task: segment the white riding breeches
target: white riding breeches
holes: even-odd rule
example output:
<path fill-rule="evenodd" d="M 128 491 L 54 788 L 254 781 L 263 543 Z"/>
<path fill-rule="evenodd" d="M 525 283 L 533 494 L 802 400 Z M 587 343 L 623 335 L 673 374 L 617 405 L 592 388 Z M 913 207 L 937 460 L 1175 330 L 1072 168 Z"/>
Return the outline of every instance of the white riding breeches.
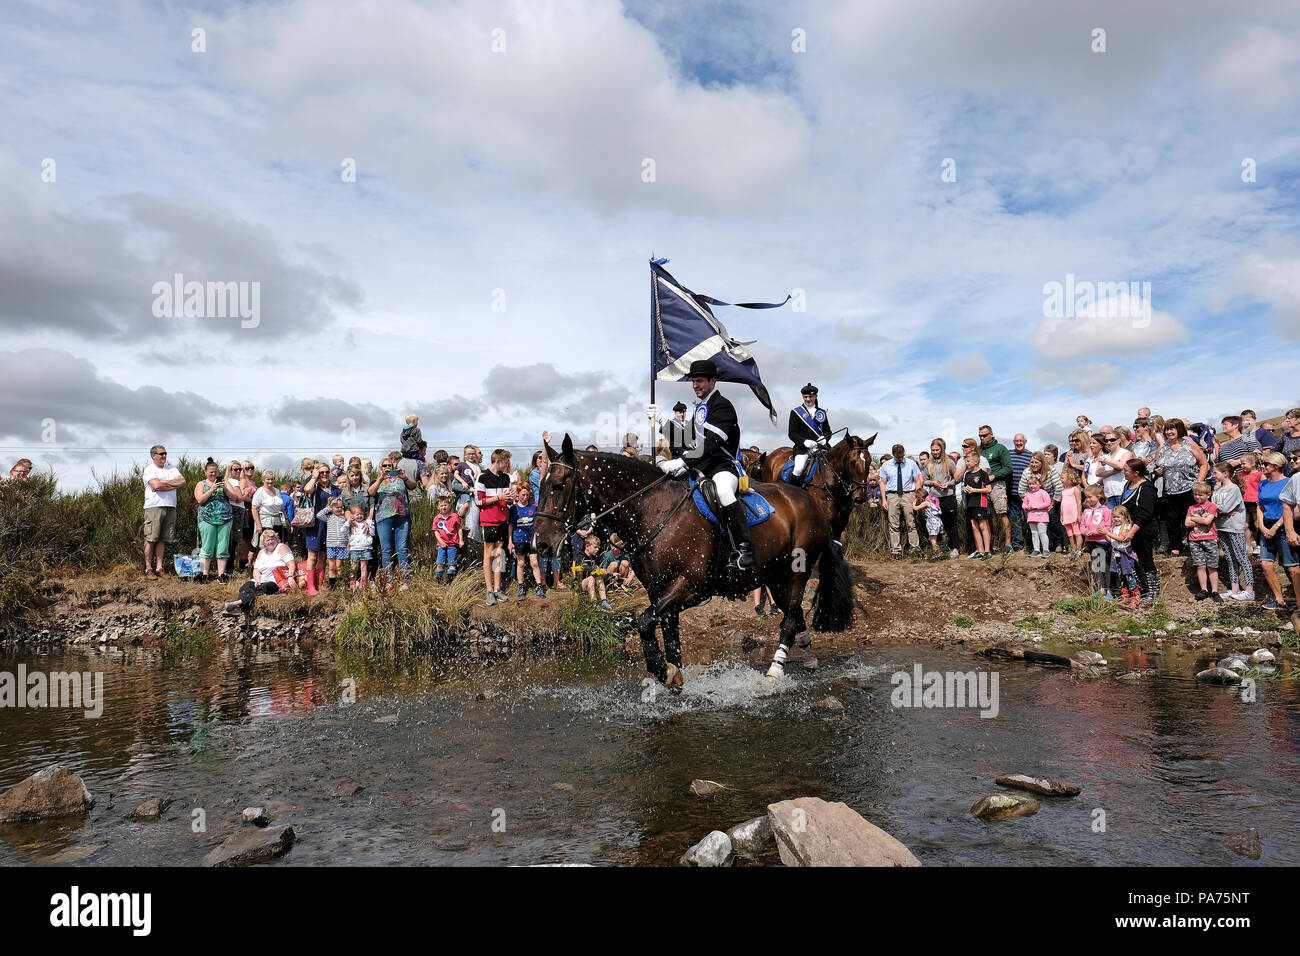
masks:
<path fill-rule="evenodd" d="M 796 454 L 793 460 L 794 462 L 792 472 L 792 476 L 802 477 L 810 455 L 806 454 Z"/>
<path fill-rule="evenodd" d="M 717 493 L 719 501 L 723 507 L 728 507 L 735 502 L 739 484 L 737 475 L 726 470 L 717 472 L 712 478 Z"/>

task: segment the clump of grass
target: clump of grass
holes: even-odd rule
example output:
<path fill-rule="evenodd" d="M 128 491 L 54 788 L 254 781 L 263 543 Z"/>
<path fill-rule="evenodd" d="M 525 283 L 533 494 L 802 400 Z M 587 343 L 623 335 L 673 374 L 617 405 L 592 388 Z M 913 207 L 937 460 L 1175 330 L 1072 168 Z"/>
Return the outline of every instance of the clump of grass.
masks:
<path fill-rule="evenodd" d="M 629 625 L 627 613 L 612 613 L 605 611 L 579 594 L 573 592 L 561 616 L 561 626 L 564 631 L 578 640 L 595 644 L 609 644 L 622 643 L 626 631 Z"/>
<path fill-rule="evenodd" d="M 1047 635 L 1051 633 L 1052 627 L 1052 620 L 1049 618 L 1040 618 L 1036 615 L 1029 615 L 1013 622 L 1013 626 L 1021 629 L 1038 631 L 1042 634 Z"/>
<path fill-rule="evenodd" d="M 974 619 L 968 616 L 959 616 L 954 619 L 955 626 L 962 628 L 969 628 L 975 625 Z"/>
<path fill-rule="evenodd" d="M 444 640 L 468 626 L 470 608 L 482 599 L 484 587 L 469 574 L 458 575 L 449 585 L 437 584 L 429 575 L 412 576 L 408 592 L 391 588 L 383 592 L 369 589 L 357 592 L 346 604 L 336 635 L 336 642 L 342 646 L 356 648 L 390 648 L 431 644 Z"/>

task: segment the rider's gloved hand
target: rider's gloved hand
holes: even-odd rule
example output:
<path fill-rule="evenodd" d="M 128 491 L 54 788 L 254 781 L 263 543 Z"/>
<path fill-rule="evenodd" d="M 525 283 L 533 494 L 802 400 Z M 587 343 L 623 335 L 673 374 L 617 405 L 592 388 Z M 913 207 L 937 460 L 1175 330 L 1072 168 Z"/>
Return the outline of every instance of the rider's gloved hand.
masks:
<path fill-rule="evenodd" d="M 817 439 L 806 439 L 804 442 L 804 447 L 809 450 L 813 449 L 818 443 Z"/>
<path fill-rule="evenodd" d="M 829 446 L 829 440 L 823 436 L 823 437 L 818 439 L 816 443 L 821 447 L 825 448 Z"/>
<path fill-rule="evenodd" d="M 672 475 L 675 477 L 681 477 L 686 473 L 687 467 L 684 461 L 680 458 L 663 461 L 658 464 L 659 469 L 666 474 Z"/>

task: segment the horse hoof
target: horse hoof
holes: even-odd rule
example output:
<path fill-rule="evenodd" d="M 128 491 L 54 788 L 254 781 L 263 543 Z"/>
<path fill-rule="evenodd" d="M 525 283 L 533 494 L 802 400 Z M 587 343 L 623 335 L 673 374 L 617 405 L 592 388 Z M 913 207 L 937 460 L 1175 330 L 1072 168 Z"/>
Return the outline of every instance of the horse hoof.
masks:
<path fill-rule="evenodd" d="M 803 665 L 806 670 L 813 671 L 819 669 L 819 660 L 815 658 L 809 658 L 804 660 Z"/>
<path fill-rule="evenodd" d="M 670 662 L 667 666 L 667 674 L 664 683 L 670 692 L 680 693 L 684 682 L 682 671 Z"/>
<path fill-rule="evenodd" d="M 784 676 L 784 669 L 782 665 L 774 662 L 769 668 L 766 674 L 767 679 L 772 680 L 778 679 Z"/>

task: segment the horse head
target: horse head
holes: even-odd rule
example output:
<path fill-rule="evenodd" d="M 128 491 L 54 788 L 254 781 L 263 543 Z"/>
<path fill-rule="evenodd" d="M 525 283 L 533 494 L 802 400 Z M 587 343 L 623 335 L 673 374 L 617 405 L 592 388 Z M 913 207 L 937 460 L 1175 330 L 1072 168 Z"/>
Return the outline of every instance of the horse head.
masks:
<path fill-rule="evenodd" d="M 558 452 L 544 441 L 548 469 L 540 484 L 540 491 L 533 526 L 534 540 L 540 556 L 558 554 L 565 536 L 577 523 L 584 502 L 578 461 L 570 435 L 566 433 L 562 445 L 562 450 Z"/>
<path fill-rule="evenodd" d="M 840 480 L 847 486 L 845 490 L 854 504 L 865 504 L 869 497 L 869 488 L 870 448 L 879 433 L 873 434 L 869 439 L 863 439 L 846 432 L 845 436 L 833 449 L 829 459 Z"/>

